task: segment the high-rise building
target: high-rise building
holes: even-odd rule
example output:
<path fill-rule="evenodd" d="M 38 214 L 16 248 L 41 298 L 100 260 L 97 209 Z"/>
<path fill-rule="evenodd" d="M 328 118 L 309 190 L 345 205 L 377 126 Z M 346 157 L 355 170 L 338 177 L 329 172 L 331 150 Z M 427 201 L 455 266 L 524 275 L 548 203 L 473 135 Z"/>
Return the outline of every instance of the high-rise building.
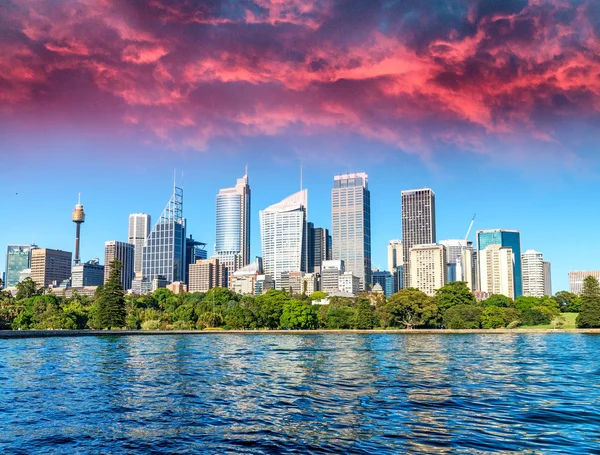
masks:
<path fill-rule="evenodd" d="M 436 228 L 435 194 L 431 189 L 427 188 L 422 189 L 406 190 L 401 192 L 402 206 L 402 239 L 403 255 L 405 263 L 403 269 L 403 282 L 405 286 L 410 286 L 412 282 L 410 275 L 412 270 L 410 263 L 410 250 L 417 245 L 429 245 L 437 243 Z"/>
<path fill-rule="evenodd" d="M 520 231 L 516 230 L 496 229 L 491 230 L 481 230 L 477 231 L 477 253 L 479 262 L 481 263 L 480 257 L 482 250 L 486 249 L 489 245 L 499 245 L 502 247 L 510 247 L 513 254 L 513 268 L 514 298 L 523 295 L 522 275 L 521 256 L 521 252 Z M 480 290 L 485 291 L 481 283 L 482 277 L 481 266 L 479 266 L 479 278 Z"/>
<path fill-rule="evenodd" d="M 543 254 L 534 250 L 527 250 L 521 255 L 522 270 L 523 296 L 541 297 L 546 295 L 544 271 L 544 265 Z"/>
<path fill-rule="evenodd" d="M 63 251 L 44 248 L 36 248 L 31 250 L 31 279 L 37 283 L 37 285 L 44 288 L 53 285 L 57 286 L 71 277 L 71 265 L 72 253 Z"/>
<path fill-rule="evenodd" d="M 475 290 L 476 276 L 476 262 L 473 245 L 473 241 L 461 239 L 440 240 L 439 244 L 443 245 L 446 249 L 448 274 L 448 282 L 461 281 L 466 282 L 471 290 Z"/>
<path fill-rule="evenodd" d="M 549 261 L 545 260 L 543 261 L 544 275 L 544 295 L 548 296 L 552 296 L 553 294 L 552 289 L 551 268 L 551 264 Z"/>
<path fill-rule="evenodd" d="M 169 283 L 185 280 L 186 223 L 183 217 L 183 188 L 175 186 L 173 194 L 144 244 L 142 262 L 142 275 L 145 279 L 152 280 L 156 277 L 162 277 Z"/>
<path fill-rule="evenodd" d="M 293 272 L 306 271 L 308 262 L 307 253 L 307 190 L 302 190 L 260 212 L 260 218 L 263 266 L 265 274 L 274 279 L 276 288 L 280 288 L 278 281 L 281 277 L 282 272 Z"/>
<path fill-rule="evenodd" d="M 410 280 L 410 287 L 418 289 L 430 296 L 435 295 L 435 291 L 443 286 L 447 281 L 447 268 L 446 249 L 443 245 L 433 244 L 426 244 L 422 245 L 415 245 L 411 248 L 409 254 Z"/>
<path fill-rule="evenodd" d="M 189 292 L 206 292 L 211 289 L 218 287 L 228 287 L 228 282 L 227 269 L 223 264 L 222 265 L 217 257 L 205 260 L 199 260 L 194 264 L 190 265 L 189 274 L 189 279 L 188 288 Z"/>
<path fill-rule="evenodd" d="M 593 277 L 600 281 L 600 271 L 596 270 L 597 271 L 573 271 L 569 272 L 569 278 L 570 292 L 578 295 L 582 292 L 583 288 L 584 280 L 589 276 Z"/>
<path fill-rule="evenodd" d="M 186 263 L 185 268 L 185 283 L 189 285 L 189 269 L 190 265 L 195 264 L 199 260 L 207 260 L 207 252 L 204 248 L 206 247 L 206 243 L 194 240 L 191 234 L 186 238 L 185 245 L 186 249 L 185 260 Z"/>
<path fill-rule="evenodd" d="M 71 286 L 75 288 L 79 288 L 89 286 L 101 286 L 104 282 L 104 266 L 99 264 L 99 259 L 93 259 L 85 263 L 81 263 L 77 264 L 72 267 Z"/>
<path fill-rule="evenodd" d="M 388 271 L 380 271 L 376 272 L 373 272 L 372 277 L 372 281 L 373 285 L 379 284 L 384 292 L 386 298 L 390 297 L 394 292 L 394 283 L 395 279 L 392 273 Z"/>
<path fill-rule="evenodd" d="M 397 267 L 404 265 L 403 246 L 401 240 L 390 240 L 388 244 L 388 270 L 392 272 L 397 269 Z"/>
<path fill-rule="evenodd" d="M 331 255 L 332 239 L 327 228 L 315 228 L 313 223 L 309 222 L 307 224 L 308 264 L 307 268 L 308 272 L 313 273 L 313 272 L 320 273 L 322 262 L 326 260 L 331 260 Z"/>
<path fill-rule="evenodd" d="M 250 234 L 251 194 L 247 172 L 242 178 L 238 179 L 235 187 L 221 189 L 216 198 L 216 233 L 215 256 L 232 273 L 250 263 Z"/>
<path fill-rule="evenodd" d="M 145 242 L 149 235 L 151 230 L 151 218 L 150 214 L 140 213 L 129 214 L 128 242 L 134 246 L 135 259 L 134 260 L 134 273 L 140 276 L 142 275 L 143 255 L 143 249 Z"/>
<path fill-rule="evenodd" d="M 368 183 L 368 176 L 365 172 L 339 175 L 334 177 L 334 186 L 332 190 L 332 256 L 334 260 L 343 260 L 347 271 L 351 272 L 359 278 L 361 291 L 367 289 L 371 282 L 371 227 L 370 194 Z"/>
<path fill-rule="evenodd" d="M 515 298 L 514 273 L 515 262 L 514 259 L 515 255 L 511 247 L 503 247 L 498 244 L 490 244 L 484 250 L 479 251 L 480 290 L 491 295 L 496 294 L 500 294 L 513 299 Z"/>
<path fill-rule="evenodd" d="M 6 268 L 4 287 L 15 287 L 20 281 L 20 272 L 31 267 L 31 250 L 38 247 L 35 245 L 7 245 Z"/>
<path fill-rule="evenodd" d="M 135 250 L 135 246 L 128 242 L 116 241 L 105 241 L 104 274 L 104 282 L 106 282 L 110 276 L 111 266 L 111 261 L 118 260 L 122 263 L 121 276 L 121 283 L 124 290 L 128 290 L 132 288 L 132 281 L 134 277 Z"/>
<path fill-rule="evenodd" d="M 340 260 L 330 260 L 323 262 L 321 272 L 321 291 L 328 293 L 334 293 L 339 291 L 339 277 L 343 274 L 345 270 L 344 261 Z"/>

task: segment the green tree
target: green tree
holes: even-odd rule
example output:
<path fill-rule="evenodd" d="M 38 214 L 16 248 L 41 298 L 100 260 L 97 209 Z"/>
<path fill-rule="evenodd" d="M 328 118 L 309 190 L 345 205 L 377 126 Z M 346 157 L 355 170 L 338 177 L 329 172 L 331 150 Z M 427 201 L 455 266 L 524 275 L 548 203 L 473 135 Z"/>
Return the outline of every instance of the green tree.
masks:
<path fill-rule="evenodd" d="M 494 329 L 503 327 L 506 325 L 504 308 L 492 305 L 484 308 L 481 318 L 481 324 L 484 329 Z"/>
<path fill-rule="evenodd" d="M 554 317 L 554 313 L 546 307 L 542 306 L 536 306 L 522 311 L 521 316 L 521 320 L 522 324 L 527 326 L 544 325 L 550 324 Z"/>
<path fill-rule="evenodd" d="M 322 300 L 328 297 L 328 293 L 321 291 L 316 291 L 311 294 L 310 295 L 309 297 L 312 301 L 317 300 Z"/>
<path fill-rule="evenodd" d="M 418 289 L 412 288 L 406 288 L 390 296 L 385 306 L 385 310 L 389 315 L 389 324 L 393 327 L 403 327 L 410 329 L 417 327 L 424 326 L 436 321 L 439 315 L 438 309 L 434 300 Z"/>
<path fill-rule="evenodd" d="M 581 328 L 596 328 L 600 327 L 600 285 L 597 279 L 592 276 L 588 276 L 584 281 L 583 285 L 583 289 L 580 296 L 581 302 L 580 312 L 576 320 L 577 326 Z"/>
<path fill-rule="evenodd" d="M 450 308 L 459 305 L 476 305 L 476 299 L 468 287 L 467 283 L 460 281 L 452 282 L 447 283 L 436 291 L 436 303 L 442 315 Z"/>
<path fill-rule="evenodd" d="M 359 299 L 356 305 L 354 315 L 352 319 L 352 328 L 360 330 L 369 330 L 374 328 L 377 323 L 377 319 L 374 314 L 371 306 L 369 301 L 365 299 Z"/>
<path fill-rule="evenodd" d="M 513 300 L 503 295 L 499 294 L 493 294 L 488 298 L 480 302 L 479 305 L 483 307 L 487 307 L 491 306 L 500 307 L 506 308 L 515 306 Z"/>
<path fill-rule="evenodd" d="M 126 326 L 126 310 L 124 294 L 121 282 L 121 277 L 122 263 L 118 260 L 113 260 L 110 264 L 110 273 L 108 279 L 105 284 L 98 297 L 97 306 L 97 321 L 100 328 L 118 328 Z"/>
<path fill-rule="evenodd" d="M 443 317 L 445 327 L 449 329 L 479 329 L 481 325 L 482 308 L 474 305 L 456 305 L 447 309 Z"/>
<path fill-rule="evenodd" d="M 260 328 L 277 329 L 280 325 L 284 305 L 291 300 L 287 292 L 271 289 L 264 294 L 257 296 L 252 303 L 250 308 L 253 314 L 253 318 L 255 326 L 254 328 Z"/>
<path fill-rule="evenodd" d="M 559 306 L 561 312 L 570 313 L 579 313 L 581 306 L 581 299 L 576 294 L 566 291 L 561 291 L 556 293 L 554 299 Z"/>
<path fill-rule="evenodd" d="M 291 300 L 284 304 L 282 314 L 280 318 L 280 324 L 282 328 L 289 329 L 300 329 L 304 330 L 315 329 L 318 327 L 318 318 L 316 310 L 311 305 L 300 302 L 296 300 Z"/>
<path fill-rule="evenodd" d="M 329 305 L 326 309 L 325 323 L 325 327 L 329 329 L 350 329 L 355 319 L 355 309 L 347 306 L 333 306 Z"/>
<path fill-rule="evenodd" d="M 38 287 L 36 282 L 29 277 L 28 277 L 16 285 L 17 292 L 16 296 L 16 300 L 21 300 L 42 294 L 43 290 L 43 287 Z"/>

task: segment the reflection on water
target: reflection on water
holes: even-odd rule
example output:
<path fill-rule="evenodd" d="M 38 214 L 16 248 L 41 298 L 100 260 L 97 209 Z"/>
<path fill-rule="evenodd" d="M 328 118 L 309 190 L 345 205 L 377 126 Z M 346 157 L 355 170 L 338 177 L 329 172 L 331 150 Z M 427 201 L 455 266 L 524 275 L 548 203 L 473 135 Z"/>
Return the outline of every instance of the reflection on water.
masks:
<path fill-rule="evenodd" d="M 0 341 L 0 448 L 10 453 L 360 453 L 566 453 L 600 453 L 600 337 L 583 334 L 437 335 L 352 334 L 274 335 L 225 335 L 148 337 L 56 338 Z"/>

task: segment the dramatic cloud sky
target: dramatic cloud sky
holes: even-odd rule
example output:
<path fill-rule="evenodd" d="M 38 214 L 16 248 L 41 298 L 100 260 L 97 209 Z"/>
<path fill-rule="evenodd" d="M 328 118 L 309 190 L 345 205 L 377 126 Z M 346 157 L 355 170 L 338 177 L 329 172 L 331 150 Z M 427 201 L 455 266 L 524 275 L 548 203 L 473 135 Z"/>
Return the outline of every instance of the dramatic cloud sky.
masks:
<path fill-rule="evenodd" d="M 187 187 L 204 194 L 194 209 L 198 231 L 210 244 L 214 236 L 214 195 L 220 187 L 231 186 L 247 161 L 255 171 L 259 163 L 271 163 L 271 169 L 253 174 L 255 212 L 290 193 L 300 158 L 314 172 L 312 212 L 322 225 L 329 226 L 329 188 L 332 174 L 352 169 L 370 171 L 373 197 L 395 215 L 374 219 L 374 258 L 384 267 L 386 241 L 399 235 L 399 190 L 428 184 L 454 205 L 437 211 L 453 227 L 440 236 L 461 236 L 475 210 L 485 219 L 479 227 L 529 228 L 532 241 L 524 246 L 551 252 L 569 268 L 595 266 L 581 260 L 590 249 L 557 236 L 560 230 L 580 238 L 570 225 L 557 226 L 544 237 L 547 227 L 541 218 L 561 219 L 552 210 L 581 212 L 586 197 L 600 192 L 597 177 L 600 134 L 600 0 L 233 0 L 127 1 L 105 0 L 6 0 L 0 3 L 0 159 L 14 172 L 3 182 L 22 200 L 7 203 L 7 210 L 22 210 L 23 203 L 46 208 L 47 225 L 57 225 L 65 216 L 51 207 L 61 198 L 83 191 L 90 205 L 96 196 L 116 200 L 133 187 L 139 189 L 122 212 L 145 210 L 157 215 L 168 196 L 168 175 L 176 165 L 188 169 Z M 97 212 L 107 225 L 95 224 L 94 255 L 101 255 L 103 236 L 115 235 L 108 225 L 117 223 L 98 202 Z M 3 243 L 29 241 L 31 230 L 3 226 L 0 231 Z M 47 174 L 73 176 L 59 188 L 48 184 Z M 159 196 L 146 186 L 152 181 L 167 181 Z M 260 254 L 257 226 L 254 220 L 253 253 Z M 568 257 L 578 247 L 581 255 L 567 264 Z M 560 199 L 570 191 L 583 196 Z M 107 175 L 116 189 L 106 190 Z M 123 178 L 130 187 L 117 188 Z M 272 175 L 275 168 L 288 176 Z"/>

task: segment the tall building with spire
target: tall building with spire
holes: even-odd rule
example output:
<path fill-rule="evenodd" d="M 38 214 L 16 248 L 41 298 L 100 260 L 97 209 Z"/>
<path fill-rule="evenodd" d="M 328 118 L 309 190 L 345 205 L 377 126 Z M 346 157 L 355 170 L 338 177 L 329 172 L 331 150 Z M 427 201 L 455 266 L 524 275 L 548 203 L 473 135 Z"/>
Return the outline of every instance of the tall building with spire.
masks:
<path fill-rule="evenodd" d="M 352 272 L 360 281 L 360 290 L 366 290 L 372 282 L 371 251 L 371 227 L 370 204 L 370 192 L 368 186 L 368 175 L 364 173 L 354 173 L 335 176 L 332 192 L 332 256 L 334 260 L 344 260 L 346 271 Z"/>
<path fill-rule="evenodd" d="M 143 246 L 150 233 L 151 227 L 151 218 L 150 214 L 140 213 L 129 214 L 128 243 L 134 245 L 134 273 L 140 275 L 142 274 L 142 268 Z"/>
<path fill-rule="evenodd" d="M 142 259 L 142 275 L 144 279 L 151 281 L 158 277 L 170 283 L 185 280 L 186 224 L 183 214 L 183 188 L 175 185 L 173 193 L 161 215 L 144 243 Z"/>
<path fill-rule="evenodd" d="M 81 226 L 85 221 L 85 215 L 81 201 L 81 195 L 79 192 L 78 202 L 72 214 L 72 220 L 76 225 L 75 251 L 74 262 L 75 265 L 79 264 L 80 260 L 80 232 Z"/>
<path fill-rule="evenodd" d="M 250 263 L 250 233 L 251 193 L 247 170 L 245 175 L 238 179 L 235 187 L 221 189 L 216 198 L 216 233 L 215 256 L 223 266 L 227 267 L 230 274 Z"/>
<path fill-rule="evenodd" d="M 263 269 L 265 274 L 274 279 L 277 287 L 283 272 L 306 272 L 308 263 L 307 250 L 307 209 L 308 199 L 307 190 L 306 189 L 292 195 L 260 212 Z"/>

